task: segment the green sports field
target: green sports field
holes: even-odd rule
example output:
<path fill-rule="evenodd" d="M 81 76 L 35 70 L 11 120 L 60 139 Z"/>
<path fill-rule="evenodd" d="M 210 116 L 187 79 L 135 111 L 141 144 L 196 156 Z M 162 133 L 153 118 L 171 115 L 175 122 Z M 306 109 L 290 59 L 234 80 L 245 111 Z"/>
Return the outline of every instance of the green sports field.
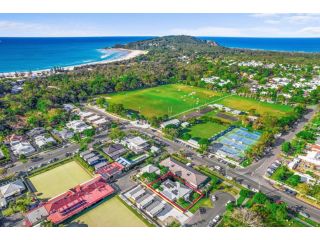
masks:
<path fill-rule="evenodd" d="M 38 197 L 43 199 L 46 198 L 51 198 L 60 194 L 75 186 L 88 180 L 92 178 L 89 173 L 87 173 L 76 161 L 72 161 L 65 164 L 52 169 L 40 174 L 34 176 L 30 178 L 30 180 L 35 188 L 37 192 Z"/>
<path fill-rule="evenodd" d="M 107 200 L 99 205 L 81 215 L 71 222 L 69 225 L 70 226 L 82 225 L 92 227 L 144 227 L 148 226 L 120 201 L 117 197 L 113 197 Z"/>
<path fill-rule="evenodd" d="M 179 84 L 170 84 L 156 87 L 131 91 L 117 93 L 106 95 L 107 101 L 111 103 L 123 104 L 125 108 L 126 108 L 138 111 L 143 115 L 147 117 L 169 115 L 169 117 L 178 117 L 180 114 L 185 113 L 200 106 L 203 106 L 210 103 L 218 103 L 238 110 L 247 111 L 254 108 L 258 113 L 263 114 L 268 113 L 274 116 L 282 116 L 293 109 L 290 106 L 261 102 L 254 99 L 242 97 L 241 96 L 229 95 L 202 88 Z"/>
<path fill-rule="evenodd" d="M 264 114 L 269 113 L 270 115 L 277 116 L 282 116 L 291 111 L 292 111 L 292 107 L 287 105 L 275 104 L 263 102 L 258 101 L 254 99 L 237 96 L 233 95 L 226 98 L 221 99 L 216 102 L 218 104 L 222 104 L 228 107 L 243 111 L 247 111 L 251 109 L 255 109 L 259 114 Z"/>
<path fill-rule="evenodd" d="M 189 128 L 190 132 L 189 133 L 191 134 L 192 138 L 210 138 L 220 132 L 228 128 L 228 126 L 208 121 L 208 122 L 197 124 Z"/>
<path fill-rule="evenodd" d="M 127 108 L 138 111 L 142 114 L 147 117 L 157 116 L 158 117 L 167 114 L 172 116 L 205 104 L 223 97 L 225 95 L 210 90 L 179 84 L 173 84 L 169 85 L 164 85 L 152 88 L 118 93 L 107 95 L 107 101 L 111 103 L 122 103 L 126 109 Z"/>

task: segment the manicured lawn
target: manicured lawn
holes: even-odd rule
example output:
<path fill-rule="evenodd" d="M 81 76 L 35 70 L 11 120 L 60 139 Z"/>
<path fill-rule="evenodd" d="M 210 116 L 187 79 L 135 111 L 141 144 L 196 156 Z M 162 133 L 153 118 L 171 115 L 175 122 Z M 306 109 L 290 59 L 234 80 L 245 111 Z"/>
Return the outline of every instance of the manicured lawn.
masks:
<path fill-rule="evenodd" d="M 72 161 L 65 164 L 49 170 L 45 172 L 41 173 L 30 178 L 30 180 L 35 188 L 37 192 L 38 198 L 51 198 L 60 194 L 75 186 L 88 180 L 92 178 L 89 173 L 84 170 L 76 161 Z"/>
<path fill-rule="evenodd" d="M 223 94 L 209 90 L 180 84 L 172 84 L 170 85 L 164 85 L 152 88 L 130 91 L 107 95 L 107 101 L 111 103 L 120 103 L 124 105 L 124 107 L 138 111 L 142 114 L 147 117 L 157 116 L 158 117 L 167 114 L 170 116 L 181 113 L 185 111 L 210 102 L 225 96 Z"/>
<path fill-rule="evenodd" d="M 293 107 L 287 105 L 275 104 L 263 102 L 258 101 L 254 99 L 242 97 L 240 96 L 231 96 L 217 101 L 218 104 L 222 104 L 228 107 L 234 108 L 243 111 L 247 111 L 251 109 L 255 109 L 259 114 L 263 114 L 268 113 L 271 115 L 276 116 L 282 116 L 291 111 Z"/>
<path fill-rule="evenodd" d="M 70 226 L 77 225 L 86 225 L 90 227 L 146 227 L 147 225 L 138 217 L 126 206 L 116 196 L 109 199 L 92 209 L 86 212 L 78 217 L 73 221 L 69 224 Z"/>
<path fill-rule="evenodd" d="M 191 127 L 190 126 L 190 131 L 189 133 L 191 134 L 192 138 L 210 138 L 220 132 L 228 128 L 228 126 L 223 125 L 216 123 L 208 121 L 208 122 L 197 124 Z"/>

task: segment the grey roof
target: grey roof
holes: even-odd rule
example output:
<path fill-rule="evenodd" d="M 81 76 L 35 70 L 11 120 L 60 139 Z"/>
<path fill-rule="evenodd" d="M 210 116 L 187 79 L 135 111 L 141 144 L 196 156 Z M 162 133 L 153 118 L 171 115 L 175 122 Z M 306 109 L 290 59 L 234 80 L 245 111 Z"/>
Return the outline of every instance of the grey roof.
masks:
<path fill-rule="evenodd" d="M 90 158 L 85 159 L 88 163 L 89 164 L 91 165 L 92 164 L 95 162 L 99 161 L 100 159 L 101 161 L 101 157 L 98 155 L 96 155 Z"/>
<path fill-rule="evenodd" d="M 42 206 L 38 208 L 31 211 L 26 214 L 26 217 L 31 224 L 34 225 L 38 223 L 43 220 L 43 218 L 48 216 L 48 213 L 44 206 Z"/>
<path fill-rule="evenodd" d="M 18 193 L 20 193 L 25 190 L 25 186 L 23 182 L 19 179 L 15 181 L 0 187 L 0 193 L 1 193 L 3 197 L 7 198 L 14 195 Z"/>
<path fill-rule="evenodd" d="M 80 153 L 79 155 L 82 157 L 91 153 L 92 151 L 91 150 L 87 150 L 85 151 Z"/>
<path fill-rule="evenodd" d="M 96 156 L 96 154 L 94 153 L 91 153 L 87 154 L 81 157 L 83 158 L 83 159 L 87 161 L 89 159 Z"/>
<path fill-rule="evenodd" d="M 94 165 L 95 170 L 97 170 L 107 165 L 107 162 L 105 161 L 101 162 L 100 162 Z"/>
<path fill-rule="evenodd" d="M 174 160 L 173 159 L 169 157 L 161 162 L 160 164 L 166 167 L 168 167 L 171 172 L 177 176 L 181 177 L 182 178 L 194 186 L 198 186 L 208 179 L 208 177 L 202 174 L 191 167 L 189 167 L 184 164 Z"/>

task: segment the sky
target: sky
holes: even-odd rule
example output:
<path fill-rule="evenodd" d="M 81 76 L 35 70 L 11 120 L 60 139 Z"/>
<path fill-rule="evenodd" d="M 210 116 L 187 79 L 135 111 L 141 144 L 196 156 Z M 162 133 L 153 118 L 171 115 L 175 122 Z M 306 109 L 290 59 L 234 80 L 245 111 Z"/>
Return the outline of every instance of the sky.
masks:
<path fill-rule="evenodd" d="M 118 36 L 154 36 L 175 35 L 182 34 L 195 36 L 250 37 L 320 37 L 320 14 L 256 14 L 192 14 L 106 14 L 0 14 L 0 37 L 51 37 Z"/>

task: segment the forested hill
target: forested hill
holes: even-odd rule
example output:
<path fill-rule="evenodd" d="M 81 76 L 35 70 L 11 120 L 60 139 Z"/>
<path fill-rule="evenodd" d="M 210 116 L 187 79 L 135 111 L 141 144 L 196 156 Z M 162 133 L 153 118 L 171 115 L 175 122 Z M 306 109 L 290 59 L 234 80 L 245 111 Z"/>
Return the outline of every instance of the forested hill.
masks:
<path fill-rule="evenodd" d="M 283 62 L 299 64 L 302 61 L 308 60 L 312 62 L 318 61 L 320 54 L 314 53 L 283 52 L 257 50 L 230 48 L 219 46 L 215 41 L 202 40 L 196 37 L 184 35 L 173 35 L 171 36 L 157 37 L 145 40 L 129 43 L 125 45 L 116 45 L 113 47 L 118 47 L 130 49 L 147 50 L 153 55 L 162 52 L 172 57 L 183 56 L 196 57 L 194 56 L 211 57 L 217 57 L 223 55 L 224 57 L 229 56 L 241 58 L 244 60 L 252 59 L 253 56 L 257 60 L 269 60 L 275 62 Z"/>
<path fill-rule="evenodd" d="M 175 36 L 173 35 L 171 36 L 159 37 L 148 40 L 139 41 L 127 44 L 125 47 L 129 49 L 130 49 L 152 50 L 161 48 L 162 49 L 176 50 L 187 49 L 191 49 L 195 47 L 197 48 L 202 47 L 207 47 L 211 46 L 208 41 L 202 40 L 198 38 L 190 36 L 183 35 L 179 35 Z"/>

